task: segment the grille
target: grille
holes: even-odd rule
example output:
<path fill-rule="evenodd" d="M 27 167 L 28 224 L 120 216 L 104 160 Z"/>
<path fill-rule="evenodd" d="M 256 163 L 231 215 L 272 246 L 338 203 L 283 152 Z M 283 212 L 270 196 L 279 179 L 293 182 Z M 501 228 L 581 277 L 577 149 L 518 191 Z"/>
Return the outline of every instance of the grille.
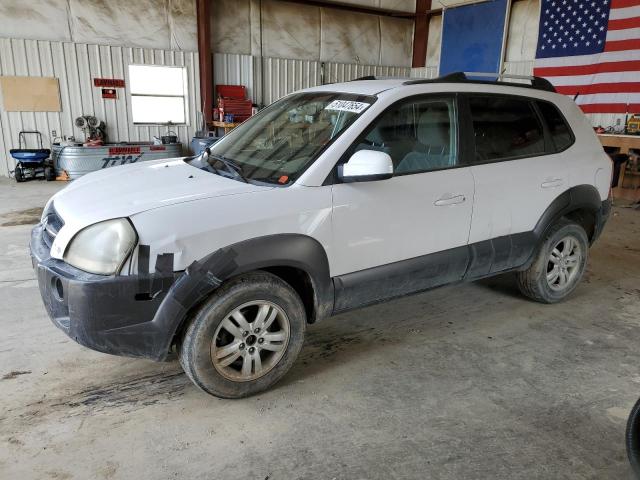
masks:
<path fill-rule="evenodd" d="M 44 218 L 43 223 L 43 238 L 46 245 L 50 248 L 53 242 L 59 231 L 64 224 L 63 220 L 52 207 L 49 212 Z"/>

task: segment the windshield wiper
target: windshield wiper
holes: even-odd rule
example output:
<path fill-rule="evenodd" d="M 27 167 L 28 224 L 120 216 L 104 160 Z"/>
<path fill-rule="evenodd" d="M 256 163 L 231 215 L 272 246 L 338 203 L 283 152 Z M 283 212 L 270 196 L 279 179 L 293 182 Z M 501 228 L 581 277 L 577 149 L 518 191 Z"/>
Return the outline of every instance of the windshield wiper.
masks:
<path fill-rule="evenodd" d="M 249 183 L 249 181 L 243 173 L 241 165 L 230 159 L 221 155 L 214 154 L 210 154 L 209 159 L 214 159 L 224 164 L 228 172 L 242 179 L 245 183 Z M 209 164 L 212 161 L 208 160 Z"/>

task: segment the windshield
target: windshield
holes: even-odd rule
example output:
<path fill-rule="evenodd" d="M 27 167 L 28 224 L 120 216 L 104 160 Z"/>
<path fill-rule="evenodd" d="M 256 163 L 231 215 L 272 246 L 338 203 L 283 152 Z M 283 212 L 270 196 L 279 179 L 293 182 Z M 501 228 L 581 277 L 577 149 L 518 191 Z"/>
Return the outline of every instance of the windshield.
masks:
<path fill-rule="evenodd" d="M 331 92 L 310 92 L 291 95 L 276 102 L 245 122 L 234 130 L 225 138 L 211 147 L 210 165 L 217 168 L 220 161 L 226 161 L 233 164 L 241 174 L 243 179 L 260 181 L 285 185 L 295 180 L 317 157 L 326 146 L 349 126 L 375 101 L 375 97 Z"/>

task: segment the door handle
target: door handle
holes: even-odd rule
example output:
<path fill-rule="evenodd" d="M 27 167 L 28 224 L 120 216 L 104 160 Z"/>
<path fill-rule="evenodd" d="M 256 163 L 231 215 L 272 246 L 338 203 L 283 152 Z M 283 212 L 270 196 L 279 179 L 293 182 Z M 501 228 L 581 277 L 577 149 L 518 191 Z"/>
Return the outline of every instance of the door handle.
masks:
<path fill-rule="evenodd" d="M 560 186 L 563 184 L 563 180 L 560 178 L 554 178 L 552 179 L 548 179 L 541 184 L 542 189 L 543 188 L 551 188 Z"/>
<path fill-rule="evenodd" d="M 435 207 L 436 206 L 444 206 L 458 204 L 464 202 L 466 199 L 464 195 L 456 195 L 454 196 L 447 197 L 445 198 L 441 198 L 434 202 Z"/>

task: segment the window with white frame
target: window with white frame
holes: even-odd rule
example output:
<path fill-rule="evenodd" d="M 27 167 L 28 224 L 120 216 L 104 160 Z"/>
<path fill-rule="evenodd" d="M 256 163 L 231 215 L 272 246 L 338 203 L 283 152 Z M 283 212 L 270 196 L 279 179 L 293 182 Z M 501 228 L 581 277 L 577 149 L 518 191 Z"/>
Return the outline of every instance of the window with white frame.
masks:
<path fill-rule="evenodd" d="M 129 82 L 130 86 L 132 119 L 134 124 L 185 124 L 187 116 L 187 104 L 186 100 L 187 94 L 186 69 L 182 67 L 139 65 L 129 65 Z"/>

